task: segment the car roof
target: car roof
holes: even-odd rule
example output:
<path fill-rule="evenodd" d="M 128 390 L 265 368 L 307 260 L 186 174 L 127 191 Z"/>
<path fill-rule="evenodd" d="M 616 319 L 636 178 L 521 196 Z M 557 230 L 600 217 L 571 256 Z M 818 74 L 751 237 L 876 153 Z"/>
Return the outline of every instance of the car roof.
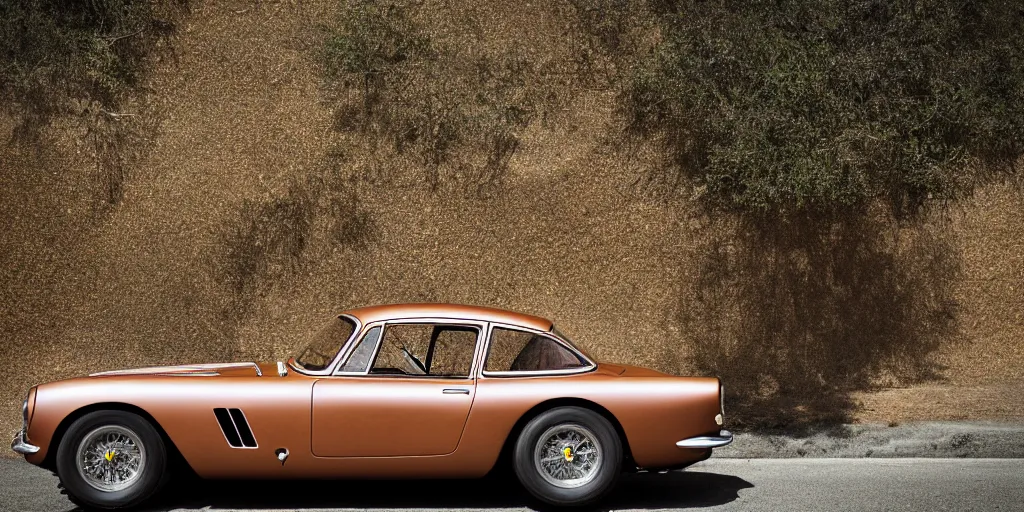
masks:
<path fill-rule="evenodd" d="M 341 313 L 350 315 L 358 319 L 362 324 L 391 319 L 427 318 L 444 318 L 476 320 L 511 324 L 543 331 L 550 331 L 552 327 L 551 321 L 541 317 L 500 309 L 479 306 L 452 304 L 430 303 L 415 303 L 411 304 L 397 304 L 370 306 L 347 310 Z"/>

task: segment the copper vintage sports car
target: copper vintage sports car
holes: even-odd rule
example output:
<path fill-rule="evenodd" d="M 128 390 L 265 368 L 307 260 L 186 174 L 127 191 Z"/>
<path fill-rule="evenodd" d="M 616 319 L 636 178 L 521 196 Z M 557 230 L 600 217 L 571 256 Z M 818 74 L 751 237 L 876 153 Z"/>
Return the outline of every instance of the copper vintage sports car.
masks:
<path fill-rule="evenodd" d="M 723 390 L 719 379 L 675 377 L 643 368 L 594 362 L 546 319 L 489 308 L 433 304 L 368 307 L 345 312 L 329 323 L 298 356 L 285 363 L 238 363 L 146 368 L 103 373 L 31 387 L 23 407 L 24 426 L 11 445 L 31 463 L 55 471 L 71 499 L 84 507 L 111 509 L 136 505 L 154 494 L 168 478 L 171 458 L 182 459 L 202 478 L 472 478 L 486 475 L 505 453 L 524 487 L 540 500 L 557 505 L 590 504 L 611 489 L 621 471 L 637 469 L 657 470 L 683 467 L 710 457 L 712 448 L 727 445 L 733 437 L 723 426 Z"/>

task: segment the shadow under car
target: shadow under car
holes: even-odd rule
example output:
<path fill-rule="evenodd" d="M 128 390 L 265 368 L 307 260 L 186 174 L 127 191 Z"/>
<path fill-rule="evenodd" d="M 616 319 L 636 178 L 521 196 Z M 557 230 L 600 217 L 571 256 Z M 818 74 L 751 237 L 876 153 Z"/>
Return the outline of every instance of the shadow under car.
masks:
<path fill-rule="evenodd" d="M 478 480 L 419 480 L 355 481 L 351 480 L 283 481 L 243 481 L 193 480 L 171 485 L 152 506 L 151 510 L 196 509 L 238 509 L 371 508 L 470 508 L 477 509 L 513 507 L 548 508 L 528 495 L 512 476 L 499 478 L 491 477 Z M 614 491 L 590 509 L 601 510 L 628 508 L 647 508 L 652 509 L 702 507 L 726 504 L 737 499 L 739 490 L 754 487 L 751 483 L 735 476 L 704 472 L 673 471 L 664 474 L 652 473 L 624 474 Z"/>

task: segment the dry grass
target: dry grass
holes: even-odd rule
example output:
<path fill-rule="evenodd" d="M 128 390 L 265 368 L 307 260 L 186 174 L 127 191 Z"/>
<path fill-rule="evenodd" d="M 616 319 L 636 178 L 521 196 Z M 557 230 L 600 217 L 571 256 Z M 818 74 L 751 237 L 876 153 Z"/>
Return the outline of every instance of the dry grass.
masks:
<path fill-rule="evenodd" d="M 699 275 L 680 298 L 680 315 L 696 337 L 692 359 L 703 372 L 717 374 L 731 384 L 734 415 L 748 425 L 776 427 L 804 423 L 849 421 L 855 408 L 849 393 L 878 386 L 905 385 L 936 380 L 942 374 L 934 355 L 942 346 L 959 340 L 959 308 L 952 295 L 960 265 L 953 240 L 942 232 L 942 221 L 902 229 L 880 212 L 873 212 L 869 221 L 845 218 L 790 218 L 782 222 L 774 218 L 712 223 L 709 227 L 720 236 L 702 248 L 695 261 Z"/>
<path fill-rule="evenodd" d="M 1008 417 L 1014 394 L 993 393 L 1024 382 L 1024 290 L 1024 193 L 1013 187 L 993 186 L 965 204 L 937 212 L 920 225 L 897 226 L 884 216 L 868 226 L 833 225 L 827 233 L 800 226 L 778 226 L 757 237 L 727 219 L 710 217 L 691 200 L 647 201 L 632 188 L 644 164 L 607 144 L 608 126 L 615 124 L 614 95 L 605 90 L 564 87 L 559 106 L 523 128 L 500 187 L 484 198 L 423 185 L 422 170 L 396 151 L 375 148 L 362 133 L 334 130 L 336 104 L 323 102 L 319 64 L 312 56 L 319 40 L 315 20 L 332 19 L 334 2 L 299 4 L 235 2 L 198 4 L 180 30 L 174 59 L 159 63 L 145 83 L 144 101 L 159 129 L 140 162 L 131 165 L 119 206 L 97 214 L 89 164 L 77 158 L 85 143 L 72 126 L 49 127 L 46 147 L 0 146 L 0 216 L 6 220 L 0 243 L 0 334 L 7 356 L 0 363 L 17 370 L 0 385 L 0 432 L 14 433 L 23 394 L 32 384 L 107 369 L 149 364 L 286 357 L 339 309 L 365 304 L 413 301 L 448 301 L 504 307 L 547 316 L 600 359 L 648 366 L 672 373 L 726 376 L 733 419 L 751 426 L 822 419 L 928 419 L 954 408 L 969 419 Z M 516 47 L 540 67 L 576 66 L 568 4 L 553 3 L 530 9 L 501 1 L 455 5 L 454 9 L 426 2 L 416 14 L 444 44 L 475 44 L 484 52 Z M 941 397 L 939 409 L 898 407 L 902 400 Z"/>

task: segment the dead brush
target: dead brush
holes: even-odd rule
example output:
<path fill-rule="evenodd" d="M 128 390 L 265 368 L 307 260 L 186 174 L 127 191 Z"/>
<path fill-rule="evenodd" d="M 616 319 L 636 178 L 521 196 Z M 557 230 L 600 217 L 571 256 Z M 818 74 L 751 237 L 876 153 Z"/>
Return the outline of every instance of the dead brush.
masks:
<path fill-rule="evenodd" d="M 113 205 L 121 200 L 129 170 L 156 126 L 155 120 L 141 119 L 141 113 L 122 111 L 137 92 L 145 73 L 149 57 L 158 51 L 173 51 L 170 45 L 161 44 L 175 33 L 177 21 L 188 13 L 188 0 L 141 2 L 125 0 L 96 0 L 88 2 L 65 2 L 54 0 L 15 0 L 0 3 L 0 111 L 16 120 L 11 143 L 29 146 L 40 144 L 46 128 L 56 120 L 70 120 L 96 167 L 96 187 L 101 205 Z"/>
<path fill-rule="evenodd" d="M 497 57 L 440 44 L 430 39 L 427 29 L 416 23 L 404 4 L 370 1 L 346 2 L 334 26 L 328 28 L 320 55 L 325 73 L 325 88 L 335 110 L 335 130 L 358 132 L 374 143 L 385 143 L 398 155 L 412 155 L 422 171 L 422 180 L 433 190 L 454 187 L 472 195 L 485 195 L 503 182 L 520 143 L 521 132 L 546 108 L 544 98 L 551 93 L 545 87 L 537 64 L 512 52 Z"/>
<path fill-rule="evenodd" d="M 278 278 L 297 269 L 301 263 L 301 257 L 310 241 L 313 223 L 314 203 L 307 189 L 300 186 L 291 186 L 283 197 L 274 198 L 268 201 L 246 200 L 241 205 L 238 222 L 231 226 L 224 236 L 223 242 L 227 249 L 224 259 L 224 281 L 237 297 L 247 297 L 256 293 L 261 282 Z"/>
<path fill-rule="evenodd" d="M 960 337 L 959 313 L 954 286 L 962 269 L 948 235 L 940 229 L 921 229 L 896 241 L 897 224 L 884 207 L 877 207 L 865 221 L 857 217 L 741 218 L 721 216 L 713 221 L 718 235 L 698 252 L 698 276 L 679 298 L 679 321 L 694 341 L 688 348 L 689 358 L 699 372 L 721 377 L 727 384 L 731 421 L 750 427 L 798 426 L 826 422 L 850 422 L 858 407 L 853 393 L 874 389 L 880 376 L 888 376 L 892 385 L 904 386 L 940 380 L 942 366 L 937 355 L 944 344 Z"/>
<path fill-rule="evenodd" d="M 356 249 L 364 247 L 374 237 L 375 223 L 360 201 L 354 181 L 331 171 L 331 166 L 326 166 L 300 181 L 293 182 L 283 195 L 266 200 L 244 199 L 235 219 L 221 234 L 219 244 L 223 250 L 214 271 L 219 280 L 231 293 L 231 299 L 222 311 L 222 316 L 237 321 L 246 314 L 261 295 L 308 267 L 315 257 L 310 257 L 317 245 Z"/>

